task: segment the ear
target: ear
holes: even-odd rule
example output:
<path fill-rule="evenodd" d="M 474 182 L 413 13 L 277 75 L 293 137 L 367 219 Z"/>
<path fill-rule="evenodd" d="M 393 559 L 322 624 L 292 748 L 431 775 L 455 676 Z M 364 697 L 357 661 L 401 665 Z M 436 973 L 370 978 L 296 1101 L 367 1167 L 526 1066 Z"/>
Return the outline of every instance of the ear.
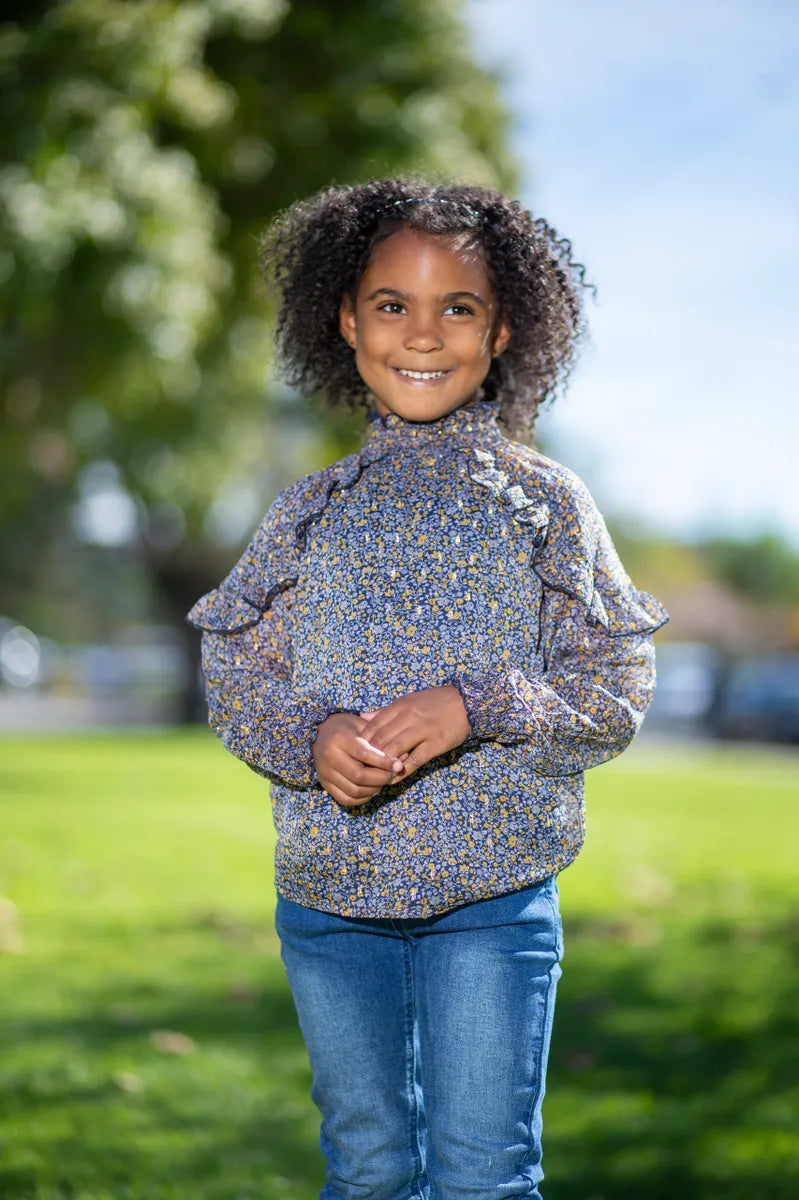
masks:
<path fill-rule="evenodd" d="M 353 299 L 349 294 L 344 294 L 341 300 L 339 312 L 339 326 L 341 334 L 344 339 L 352 349 L 355 349 L 357 340 L 355 311 Z"/>
<path fill-rule="evenodd" d="M 495 328 L 492 341 L 492 357 L 497 357 L 502 354 L 510 343 L 510 330 L 504 318 L 500 318 Z"/>

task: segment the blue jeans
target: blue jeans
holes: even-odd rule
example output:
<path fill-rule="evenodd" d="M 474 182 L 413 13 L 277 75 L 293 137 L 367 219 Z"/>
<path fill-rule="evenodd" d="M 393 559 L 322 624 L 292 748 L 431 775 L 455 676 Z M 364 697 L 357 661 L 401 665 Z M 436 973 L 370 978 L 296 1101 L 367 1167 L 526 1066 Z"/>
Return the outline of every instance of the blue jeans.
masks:
<path fill-rule="evenodd" d="M 298 905 L 279 896 L 276 917 L 283 957 L 313 1071 L 312 1096 L 322 1114 L 322 1148 L 328 1165 L 322 1200 L 497 1200 L 520 1196 L 540 1200 L 542 1101 L 562 943 L 557 884 L 554 880 L 424 919 L 344 918 Z"/>

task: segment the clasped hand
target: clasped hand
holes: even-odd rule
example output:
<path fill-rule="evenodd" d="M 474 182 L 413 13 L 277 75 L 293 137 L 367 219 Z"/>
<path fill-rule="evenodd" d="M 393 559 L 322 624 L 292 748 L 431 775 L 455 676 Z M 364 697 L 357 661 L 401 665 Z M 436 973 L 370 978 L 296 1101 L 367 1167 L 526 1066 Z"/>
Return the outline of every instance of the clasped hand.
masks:
<path fill-rule="evenodd" d="M 388 785 L 406 779 L 428 761 L 463 743 L 471 731 L 461 695 L 454 686 L 443 686 L 410 693 L 379 710 L 359 714 L 347 713 L 333 714 L 319 725 L 313 751 L 317 775 L 325 791 L 340 804 L 348 807 L 363 804 Z"/>

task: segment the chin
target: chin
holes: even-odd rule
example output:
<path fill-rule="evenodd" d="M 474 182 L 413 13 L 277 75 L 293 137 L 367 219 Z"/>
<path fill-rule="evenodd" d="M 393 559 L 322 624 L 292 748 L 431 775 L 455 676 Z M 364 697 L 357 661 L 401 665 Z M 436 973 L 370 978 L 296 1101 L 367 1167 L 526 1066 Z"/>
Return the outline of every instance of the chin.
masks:
<path fill-rule="evenodd" d="M 380 401 L 383 408 L 398 415 L 404 419 L 414 421 L 430 421 L 438 419 L 473 401 L 476 397 L 470 396 L 454 401 L 450 401 L 429 396 L 420 395 L 416 397 L 402 397 L 388 403 Z"/>
<path fill-rule="evenodd" d="M 399 405 L 391 410 L 404 419 L 409 421 L 420 422 L 427 422 L 436 420 L 448 414 L 459 406 L 446 406 L 419 403 Z"/>

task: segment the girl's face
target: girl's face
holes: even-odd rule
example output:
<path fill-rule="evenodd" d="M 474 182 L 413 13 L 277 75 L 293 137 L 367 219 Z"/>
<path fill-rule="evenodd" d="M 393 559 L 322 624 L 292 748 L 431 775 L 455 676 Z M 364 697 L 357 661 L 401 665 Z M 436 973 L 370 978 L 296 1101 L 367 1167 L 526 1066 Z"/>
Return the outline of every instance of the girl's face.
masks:
<path fill-rule="evenodd" d="M 354 297 L 344 296 L 339 313 L 342 336 L 355 351 L 358 372 L 375 397 L 379 414 L 395 413 L 407 421 L 433 421 L 473 400 L 489 369 L 492 358 L 507 348 L 509 331 L 499 312 L 481 248 L 461 241 L 456 235 L 431 235 L 405 227 L 376 245 Z"/>

